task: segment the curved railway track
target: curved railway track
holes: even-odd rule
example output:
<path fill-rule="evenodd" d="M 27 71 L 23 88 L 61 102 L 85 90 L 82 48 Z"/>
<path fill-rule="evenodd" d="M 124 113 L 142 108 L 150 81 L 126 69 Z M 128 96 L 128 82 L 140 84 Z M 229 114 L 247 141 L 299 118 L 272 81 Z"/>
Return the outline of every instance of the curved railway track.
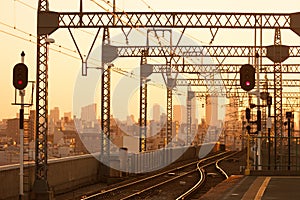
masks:
<path fill-rule="evenodd" d="M 216 162 L 215 160 L 218 160 L 231 155 L 231 153 L 227 152 L 223 152 L 215 155 L 204 158 L 198 161 L 192 162 L 188 164 L 182 165 L 184 166 L 174 168 L 151 176 L 134 181 L 126 184 L 121 185 L 111 189 L 101 191 L 97 193 L 91 195 L 85 196 L 80 199 L 84 200 L 113 199 L 137 199 L 145 197 L 150 196 L 162 187 L 175 181 L 179 181 L 183 177 L 190 176 L 198 170 L 203 164 L 207 163 Z M 178 195 L 184 191 L 176 191 Z M 195 166 L 197 163 L 197 169 Z"/>
<path fill-rule="evenodd" d="M 185 192 L 175 199 L 177 200 L 190 199 L 193 195 L 196 190 L 200 188 L 205 184 L 207 179 L 207 175 L 205 169 L 207 167 L 213 165 L 215 165 L 215 167 L 221 175 L 225 177 L 226 179 L 228 178 L 228 174 L 219 166 L 219 162 L 235 155 L 239 153 L 240 152 L 234 152 L 219 159 L 210 161 L 206 163 L 204 163 L 200 161 L 197 164 L 197 169 L 199 172 L 199 177 L 200 177 L 198 181 L 195 185 Z"/>

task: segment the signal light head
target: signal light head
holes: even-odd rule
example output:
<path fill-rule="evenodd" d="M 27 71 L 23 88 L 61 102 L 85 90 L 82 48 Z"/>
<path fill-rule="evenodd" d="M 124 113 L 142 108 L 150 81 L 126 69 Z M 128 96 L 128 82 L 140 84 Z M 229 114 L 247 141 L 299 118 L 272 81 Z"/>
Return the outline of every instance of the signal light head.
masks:
<path fill-rule="evenodd" d="M 26 65 L 22 63 L 19 63 L 15 65 L 13 69 L 13 85 L 16 89 L 21 90 L 22 90 L 27 87 L 28 81 L 28 69 Z"/>
<path fill-rule="evenodd" d="M 248 91 L 252 90 L 255 86 L 255 69 L 252 65 L 248 64 L 244 64 L 240 69 L 240 85 L 243 90 Z"/>

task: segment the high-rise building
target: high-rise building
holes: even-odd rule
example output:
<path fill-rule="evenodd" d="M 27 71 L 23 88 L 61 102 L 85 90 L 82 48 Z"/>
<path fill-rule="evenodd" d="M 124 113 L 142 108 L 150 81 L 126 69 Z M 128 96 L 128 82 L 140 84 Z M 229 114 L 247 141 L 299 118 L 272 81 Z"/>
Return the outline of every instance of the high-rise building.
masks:
<path fill-rule="evenodd" d="M 160 105 L 158 104 L 154 104 L 153 107 L 153 119 L 155 122 L 159 122 L 160 120 Z"/>
<path fill-rule="evenodd" d="M 29 126 L 29 137 L 32 141 L 33 140 L 35 136 L 36 124 L 36 114 L 35 110 L 30 110 L 29 119 L 28 118 Z"/>
<path fill-rule="evenodd" d="M 167 117 L 165 113 L 162 113 L 160 117 L 160 123 L 162 124 L 166 124 L 167 122 Z"/>
<path fill-rule="evenodd" d="M 197 107 L 196 98 L 193 98 L 191 101 L 191 123 L 193 124 L 197 124 L 198 122 L 197 117 L 196 119 L 196 115 Z"/>
<path fill-rule="evenodd" d="M 7 122 L 6 133 L 7 137 L 11 137 L 12 139 L 18 143 L 19 143 L 20 139 L 19 133 L 20 135 L 19 124 L 19 118 L 14 118 L 12 119 L 8 119 Z"/>
<path fill-rule="evenodd" d="M 53 122 L 53 124 L 57 124 L 55 123 L 58 122 L 60 119 L 60 112 L 58 107 L 54 107 L 54 109 L 51 109 L 50 112 L 49 118 L 50 122 Z"/>
<path fill-rule="evenodd" d="M 186 110 L 186 106 L 180 105 L 174 105 L 173 108 L 173 121 L 180 123 L 178 124 L 186 123 L 187 121 Z"/>
<path fill-rule="evenodd" d="M 91 122 L 95 122 L 97 118 L 97 104 L 95 103 L 88 105 L 81 108 L 81 119 L 82 121 Z"/>
<path fill-rule="evenodd" d="M 218 97 L 212 96 L 207 96 L 206 99 L 206 123 L 211 126 L 217 126 L 218 122 Z"/>
<path fill-rule="evenodd" d="M 61 125 L 58 125 L 60 121 L 60 112 L 58 107 L 53 107 L 55 108 L 50 110 L 49 119 L 48 133 L 49 135 L 53 135 L 56 132 L 57 128 Z"/>
<path fill-rule="evenodd" d="M 127 126 L 131 126 L 135 124 L 134 115 L 129 115 L 131 116 L 127 116 L 126 124 Z"/>
<path fill-rule="evenodd" d="M 72 119 L 71 114 L 71 112 L 65 112 L 64 115 L 64 120 L 67 121 L 71 120 Z"/>

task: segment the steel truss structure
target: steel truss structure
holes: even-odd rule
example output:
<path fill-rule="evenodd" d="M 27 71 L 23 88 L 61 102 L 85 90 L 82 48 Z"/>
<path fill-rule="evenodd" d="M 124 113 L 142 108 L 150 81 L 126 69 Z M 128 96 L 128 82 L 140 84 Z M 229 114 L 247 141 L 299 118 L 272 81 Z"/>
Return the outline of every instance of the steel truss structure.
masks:
<path fill-rule="evenodd" d="M 262 57 L 267 57 L 267 46 L 263 46 L 262 48 L 256 48 L 252 46 L 178 46 L 174 47 L 168 46 L 115 46 L 117 50 L 117 57 L 141 57 L 143 50 L 148 50 L 148 57 L 171 57 L 169 56 L 176 57 L 227 57 L 225 58 L 234 57 L 243 57 L 247 58 L 251 57 L 255 57 L 255 53 L 257 53 Z M 300 57 L 300 46 L 289 46 L 289 57 Z"/>
<path fill-rule="evenodd" d="M 277 158 L 277 144 L 279 140 L 279 146 L 282 147 L 282 143 L 280 137 L 281 139 L 283 132 L 282 134 L 283 126 L 282 128 L 283 123 L 282 102 L 282 82 L 281 63 L 282 61 L 278 62 L 274 62 L 274 87 L 275 85 L 274 92 L 274 137 L 275 135 L 274 142 L 274 158 L 275 156 L 274 164 L 275 164 L 274 168 L 277 169 L 277 164 L 279 161 Z M 281 34 L 280 29 L 276 28 L 275 30 L 274 45 L 277 46 L 281 45 Z M 279 150 L 282 151 L 282 149 Z"/>
<path fill-rule="evenodd" d="M 249 13 L 193 13 L 187 12 L 183 13 L 177 12 L 160 12 L 156 13 L 150 12 L 101 12 L 97 13 L 93 12 L 83 12 L 81 7 L 81 12 L 53 12 L 49 11 L 48 0 L 39 0 L 38 7 L 37 34 L 38 32 L 37 47 L 37 82 L 36 105 L 36 157 L 35 164 L 36 168 L 35 177 L 35 182 L 43 182 L 46 186 L 42 188 L 48 189 L 47 184 L 47 141 L 48 119 L 48 45 L 46 40 L 49 35 L 60 28 L 127 28 L 172 28 L 233 28 L 252 29 L 256 28 L 269 29 L 291 29 L 293 19 L 292 14 L 284 13 L 257 13 L 253 14 Z M 172 56 L 170 57 L 183 56 L 178 53 L 189 53 L 193 56 L 206 55 L 212 57 L 249 57 L 253 56 L 255 51 L 259 51 L 261 56 L 265 56 L 265 48 L 263 47 L 261 53 L 259 50 L 252 47 L 211 47 L 185 47 L 175 53 L 171 53 L 171 49 L 167 47 L 149 47 L 147 56 L 165 57 Z M 110 72 L 110 64 L 103 72 L 102 92 L 105 96 L 102 100 L 102 108 L 106 110 L 102 114 L 101 119 L 104 132 L 109 131 L 109 124 L 110 118 L 109 114 L 110 98 L 109 92 Z M 125 47 L 118 49 L 118 54 L 122 57 L 141 57 L 144 47 L 135 47 L 133 48 Z M 289 57 L 300 57 L 300 47 L 289 47 Z M 172 90 L 168 86 L 168 107 L 171 103 Z M 168 138 L 172 134 L 170 124 L 168 124 Z M 168 118 L 172 117 L 172 113 L 168 113 Z M 102 150 L 107 149 L 109 153 L 109 145 Z M 104 146 L 110 144 L 104 142 Z M 168 68 L 172 67 L 167 63 Z M 278 81 L 274 83 L 278 86 Z"/>
<path fill-rule="evenodd" d="M 93 12 L 63 12 L 59 13 L 55 12 L 46 13 L 58 23 L 51 26 L 54 30 L 58 28 L 94 28 L 98 27 L 119 28 L 195 28 L 246 28 L 251 29 L 256 28 L 275 29 L 273 28 L 290 29 L 290 13 L 235 13 L 213 12 L 134 12 L 101 12 L 97 13 Z"/>
<path fill-rule="evenodd" d="M 214 91 L 208 92 L 210 91 L 206 91 L 200 92 L 202 91 L 197 91 L 196 95 L 195 96 L 199 98 L 204 98 L 208 95 L 214 97 L 222 97 L 231 98 L 233 97 L 238 98 L 245 99 L 249 97 L 249 95 L 255 95 L 255 93 L 250 93 L 252 92 L 247 93 L 239 91 L 228 92 L 224 91 Z M 282 94 L 282 98 L 291 99 L 298 99 L 300 96 L 300 92 L 283 92 Z M 272 92 L 270 92 L 270 95 L 272 96 L 275 94 Z"/>
<path fill-rule="evenodd" d="M 111 86 L 110 88 L 111 80 L 111 69 L 113 65 L 109 63 L 103 63 L 102 69 L 101 82 L 101 148 L 100 146 L 101 150 L 100 149 L 101 156 L 100 158 L 102 162 L 109 166 L 110 150 L 110 104 L 111 96 L 110 98 Z M 102 49 L 104 45 L 109 45 L 110 41 L 110 36 L 109 29 L 105 28 L 104 30 L 102 44 Z M 104 58 L 101 60 L 105 60 Z"/>
<path fill-rule="evenodd" d="M 204 73 L 208 74 L 209 73 L 231 73 L 235 74 L 239 73 L 239 70 L 241 66 L 241 64 L 193 64 L 184 63 L 186 64 L 172 64 L 171 67 L 172 71 L 180 73 L 187 73 L 191 74 Z M 282 64 L 281 67 L 281 73 L 300 73 L 300 64 Z M 275 68 L 274 64 L 263 64 L 260 69 L 260 73 L 264 73 L 273 74 L 275 69 Z M 153 73 L 159 73 L 166 72 L 168 67 L 164 64 L 153 64 Z"/>
<path fill-rule="evenodd" d="M 214 92 L 204 91 L 194 91 L 194 97 L 198 98 L 200 100 L 205 101 L 207 97 L 208 96 L 213 97 L 217 97 L 230 98 L 239 99 L 240 102 L 247 101 L 248 101 L 250 95 L 244 92 L 235 91 L 231 91 L 223 92 L 224 91 L 219 92 L 213 91 Z M 292 110 L 292 112 L 295 108 L 300 106 L 300 100 L 299 102 L 300 93 L 298 92 L 283 92 L 282 94 L 282 98 L 286 101 L 282 103 L 282 109 Z M 270 93 L 270 96 L 274 96 L 274 93 Z M 241 104 L 240 107 L 244 107 L 245 106 Z"/>
<path fill-rule="evenodd" d="M 146 148 L 147 128 L 147 81 L 148 75 L 143 73 L 143 65 L 144 67 L 147 63 L 147 51 L 145 51 L 144 50 L 143 55 L 141 58 L 141 64 L 140 85 L 140 131 L 139 146 L 139 150 L 140 152 L 144 152 L 148 149 Z"/>
<path fill-rule="evenodd" d="M 37 87 L 36 94 L 36 122 L 35 145 L 35 178 L 33 188 L 36 198 L 39 198 L 39 195 L 43 196 L 47 193 L 49 189 L 47 177 L 48 163 L 47 165 L 48 159 L 47 143 L 48 121 L 48 44 L 46 40 L 49 34 L 41 34 L 40 35 L 38 31 L 37 40 L 37 68 L 36 83 Z M 49 6 L 47 0 L 39 0 L 38 5 L 38 22 L 40 19 L 40 13 L 49 11 Z"/>
<path fill-rule="evenodd" d="M 239 80 L 237 79 L 197 79 L 199 78 L 192 79 L 188 78 L 186 79 L 176 79 L 176 85 L 179 86 L 208 86 L 212 87 L 217 86 L 232 86 L 239 87 L 240 85 Z M 296 80 L 290 79 L 292 80 L 282 80 L 282 87 L 299 87 L 300 85 L 300 80 Z M 274 89 L 274 81 L 273 79 L 269 79 L 267 83 L 268 83 L 268 89 Z"/>

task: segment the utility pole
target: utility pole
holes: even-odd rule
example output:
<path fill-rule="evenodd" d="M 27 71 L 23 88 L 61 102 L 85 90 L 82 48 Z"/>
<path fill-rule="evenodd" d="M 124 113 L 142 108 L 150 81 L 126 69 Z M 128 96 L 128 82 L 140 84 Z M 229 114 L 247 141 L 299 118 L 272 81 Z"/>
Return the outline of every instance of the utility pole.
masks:
<path fill-rule="evenodd" d="M 288 120 L 287 124 L 288 126 L 288 170 L 290 170 L 291 162 L 291 154 L 290 156 L 291 152 L 291 128 L 290 123 L 291 125 L 292 112 L 286 112 L 286 117 Z"/>
<path fill-rule="evenodd" d="M 20 199 L 24 199 L 22 198 L 24 195 L 24 190 L 23 186 L 24 182 L 24 102 L 25 90 L 23 89 L 24 90 L 19 90 L 19 94 L 21 98 L 21 102 L 20 115 L 19 125 L 20 129 L 20 189 L 19 194 Z M 23 51 L 21 54 L 21 63 L 25 64 L 24 63 L 24 60 L 25 54 Z"/>

